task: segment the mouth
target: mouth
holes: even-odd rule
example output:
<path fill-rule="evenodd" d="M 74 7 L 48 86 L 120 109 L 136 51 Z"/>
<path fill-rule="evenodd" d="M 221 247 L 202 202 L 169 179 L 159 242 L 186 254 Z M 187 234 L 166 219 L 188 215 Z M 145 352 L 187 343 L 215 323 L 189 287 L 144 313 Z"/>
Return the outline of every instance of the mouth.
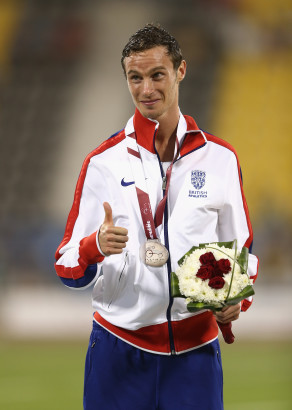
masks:
<path fill-rule="evenodd" d="M 142 100 L 141 102 L 143 105 L 148 107 L 153 106 L 160 100 L 158 99 L 154 99 L 156 100 Z"/>

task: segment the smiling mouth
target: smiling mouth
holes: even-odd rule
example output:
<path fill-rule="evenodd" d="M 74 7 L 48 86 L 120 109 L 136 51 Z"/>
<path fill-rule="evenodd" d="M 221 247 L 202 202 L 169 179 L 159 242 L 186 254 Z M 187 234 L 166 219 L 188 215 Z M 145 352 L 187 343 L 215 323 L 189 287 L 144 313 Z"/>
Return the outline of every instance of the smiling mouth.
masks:
<path fill-rule="evenodd" d="M 144 101 L 141 101 L 142 104 L 146 106 L 152 106 L 156 104 L 159 100 L 160 99 L 155 99 L 157 100 L 152 100 L 146 101 L 148 100 Z"/>

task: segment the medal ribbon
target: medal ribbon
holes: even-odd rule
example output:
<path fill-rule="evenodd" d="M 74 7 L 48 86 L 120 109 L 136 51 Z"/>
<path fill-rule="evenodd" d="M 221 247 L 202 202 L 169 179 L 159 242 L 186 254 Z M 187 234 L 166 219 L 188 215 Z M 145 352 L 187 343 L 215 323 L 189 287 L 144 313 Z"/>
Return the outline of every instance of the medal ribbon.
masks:
<path fill-rule="evenodd" d="M 159 203 L 154 218 L 152 212 L 148 188 L 146 183 L 142 160 L 137 143 L 135 132 L 127 136 L 128 151 L 132 172 L 134 176 L 136 191 L 145 233 L 147 239 L 157 239 L 156 228 L 162 224 L 163 216 L 166 205 L 167 198 L 173 164 L 179 153 L 179 146 L 178 139 L 176 139 L 177 151 L 175 156 L 167 170 L 166 175 L 166 186 L 162 188 L 165 190 L 163 198 Z"/>

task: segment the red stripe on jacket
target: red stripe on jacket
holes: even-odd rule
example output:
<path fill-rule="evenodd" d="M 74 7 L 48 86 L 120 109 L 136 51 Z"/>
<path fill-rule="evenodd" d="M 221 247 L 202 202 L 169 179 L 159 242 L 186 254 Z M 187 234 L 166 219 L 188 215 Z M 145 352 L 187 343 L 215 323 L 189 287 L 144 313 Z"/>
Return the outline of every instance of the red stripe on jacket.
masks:
<path fill-rule="evenodd" d="M 105 141 L 97 148 L 88 155 L 83 163 L 77 183 L 74 196 L 73 204 L 68 217 L 63 239 L 56 251 L 55 256 L 56 262 L 62 256 L 60 253 L 61 248 L 65 246 L 71 239 L 75 223 L 79 214 L 79 210 L 83 187 L 89 163 L 92 157 L 99 154 L 121 142 L 125 137 L 124 129 L 115 136 Z M 83 276 L 85 270 L 90 263 L 97 263 L 92 261 L 93 255 L 90 255 L 88 260 L 88 252 L 81 252 L 80 257 L 78 261 L 79 265 L 73 268 L 68 267 L 68 268 L 61 265 L 54 264 L 58 275 L 67 278 L 77 279 Z M 88 242 L 92 251 L 93 241 L 91 237 Z M 98 251 L 97 258 L 102 258 Z M 100 262 L 103 259 L 99 259 Z"/>
<path fill-rule="evenodd" d="M 180 353 L 197 348 L 214 340 L 218 335 L 218 327 L 216 321 L 212 312 L 208 311 L 182 320 L 171 322 L 176 353 Z M 167 354 L 171 353 L 169 337 L 168 321 L 160 324 L 143 327 L 137 330 L 129 330 L 114 325 L 107 321 L 96 311 L 93 318 L 103 327 L 118 337 L 135 346 L 141 349 L 158 353 Z"/>

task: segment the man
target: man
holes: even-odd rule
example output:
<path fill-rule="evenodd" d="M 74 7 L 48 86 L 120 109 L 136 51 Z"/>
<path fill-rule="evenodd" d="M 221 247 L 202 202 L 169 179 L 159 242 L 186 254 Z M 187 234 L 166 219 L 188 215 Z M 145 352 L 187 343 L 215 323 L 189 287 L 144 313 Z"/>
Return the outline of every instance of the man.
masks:
<path fill-rule="evenodd" d="M 178 102 L 179 86 L 186 74 L 186 63 L 183 59 L 177 41 L 160 26 L 148 25 L 132 36 L 123 51 L 122 65 L 136 110 L 124 129 L 103 143 L 85 159 L 78 181 L 73 204 L 68 220 L 64 238 L 56 253 L 56 271 L 66 286 L 83 289 L 94 283 L 93 294 L 94 322 L 86 360 L 84 394 L 84 409 L 122 410 L 181 409 L 219 410 L 223 408 L 222 389 L 222 373 L 217 322 L 226 323 L 238 319 L 240 311 L 248 308 L 252 300 L 245 300 L 241 305 L 231 306 L 216 314 L 206 310 L 196 314 L 188 312 L 183 299 L 170 297 L 170 272 L 176 270 L 178 260 L 195 244 L 238 239 L 238 245 L 250 247 L 252 243 L 252 232 L 242 188 L 240 170 L 235 152 L 229 144 L 200 130 L 193 119 L 180 113 Z M 249 273 L 254 279 L 257 274 L 257 259 L 250 254 Z"/>

